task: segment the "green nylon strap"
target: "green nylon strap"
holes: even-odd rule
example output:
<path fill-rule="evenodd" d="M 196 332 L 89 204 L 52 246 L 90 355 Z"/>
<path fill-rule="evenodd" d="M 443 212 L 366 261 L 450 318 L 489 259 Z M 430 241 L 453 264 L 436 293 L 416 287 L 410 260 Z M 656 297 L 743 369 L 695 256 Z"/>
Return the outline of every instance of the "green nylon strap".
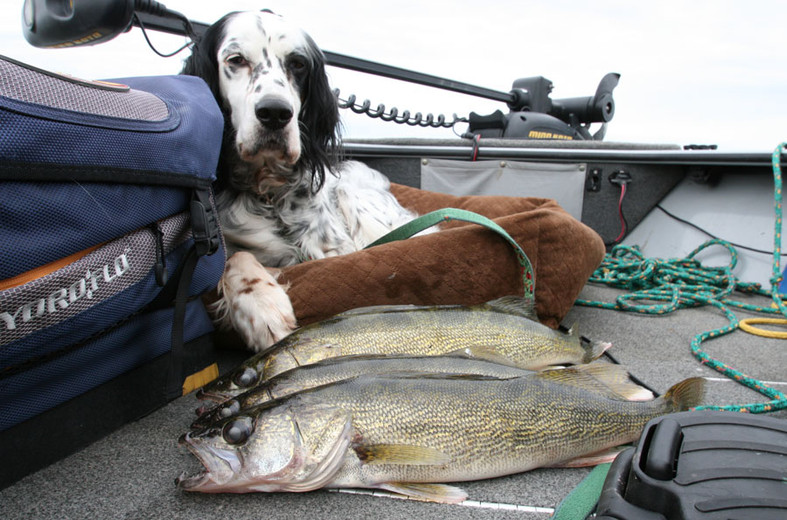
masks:
<path fill-rule="evenodd" d="M 595 509 L 602 491 L 605 480 L 610 468 L 611 463 L 605 463 L 597 466 L 560 502 L 550 519 L 553 520 L 579 520 L 587 518 Z"/>
<path fill-rule="evenodd" d="M 454 208 L 444 208 L 421 216 L 391 231 L 368 246 L 368 248 L 394 241 L 406 239 L 441 222 L 455 220 L 467 222 L 483 226 L 500 234 L 511 246 L 514 250 L 522 270 L 524 299 L 534 299 L 535 283 L 535 275 L 530 261 L 525 253 L 516 241 L 501 227 L 493 221 L 479 214 L 465 210 Z"/>

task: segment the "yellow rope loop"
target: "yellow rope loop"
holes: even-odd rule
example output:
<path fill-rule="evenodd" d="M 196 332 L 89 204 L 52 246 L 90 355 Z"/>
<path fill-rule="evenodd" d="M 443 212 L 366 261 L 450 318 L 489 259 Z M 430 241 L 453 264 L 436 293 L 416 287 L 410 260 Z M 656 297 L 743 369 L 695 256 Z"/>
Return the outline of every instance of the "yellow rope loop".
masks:
<path fill-rule="evenodd" d="M 787 332 L 769 330 L 751 326 L 754 324 L 768 324 L 787 325 L 787 320 L 776 318 L 747 318 L 749 319 L 740 320 L 739 325 L 740 329 L 751 334 L 767 338 L 782 339 L 787 339 Z"/>

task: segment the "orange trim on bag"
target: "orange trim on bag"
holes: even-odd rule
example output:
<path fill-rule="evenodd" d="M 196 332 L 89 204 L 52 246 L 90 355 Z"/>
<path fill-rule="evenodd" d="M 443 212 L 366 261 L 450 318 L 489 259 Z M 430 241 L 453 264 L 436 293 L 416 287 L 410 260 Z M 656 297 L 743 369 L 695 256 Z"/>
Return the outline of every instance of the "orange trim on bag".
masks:
<path fill-rule="evenodd" d="M 192 391 L 195 390 L 216 379 L 219 375 L 218 365 L 214 363 L 202 370 L 188 376 L 185 379 L 182 386 L 182 395 L 186 395 Z"/>
<path fill-rule="evenodd" d="M 104 244 L 99 244 L 66 257 L 35 268 L 10 278 L 4 280 L 0 280 L 0 291 L 9 289 L 20 286 L 47 275 L 60 269 L 80 259 L 94 251 Z"/>

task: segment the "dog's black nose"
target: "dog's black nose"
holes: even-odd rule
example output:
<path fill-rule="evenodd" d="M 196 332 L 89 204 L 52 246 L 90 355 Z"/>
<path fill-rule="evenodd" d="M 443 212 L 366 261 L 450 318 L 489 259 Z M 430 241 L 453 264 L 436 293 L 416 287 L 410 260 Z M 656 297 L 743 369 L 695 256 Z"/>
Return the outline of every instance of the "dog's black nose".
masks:
<path fill-rule="evenodd" d="M 255 114 L 262 125 L 270 129 L 275 130 L 283 128 L 293 117 L 293 110 L 291 105 L 286 101 L 280 98 L 264 98 L 255 105 Z"/>

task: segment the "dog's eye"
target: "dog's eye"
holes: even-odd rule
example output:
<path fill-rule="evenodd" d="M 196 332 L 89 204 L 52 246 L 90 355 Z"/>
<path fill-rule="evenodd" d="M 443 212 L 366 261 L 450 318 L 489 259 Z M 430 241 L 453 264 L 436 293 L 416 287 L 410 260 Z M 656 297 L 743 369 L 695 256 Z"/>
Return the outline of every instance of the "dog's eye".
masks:
<path fill-rule="evenodd" d="M 297 73 L 304 72 L 307 68 L 307 63 L 305 59 L 298 56 L 294 56 L 289 58 L 287 62 L 287 66 L 292 72 Z"/>
<path fill-rule="evenodd" d="M 225 58 L 225 62 L 232 65 L 237 66 L 244 66 L 248 63 L 245 58 L 239 54 L 234 54 Z"/>

